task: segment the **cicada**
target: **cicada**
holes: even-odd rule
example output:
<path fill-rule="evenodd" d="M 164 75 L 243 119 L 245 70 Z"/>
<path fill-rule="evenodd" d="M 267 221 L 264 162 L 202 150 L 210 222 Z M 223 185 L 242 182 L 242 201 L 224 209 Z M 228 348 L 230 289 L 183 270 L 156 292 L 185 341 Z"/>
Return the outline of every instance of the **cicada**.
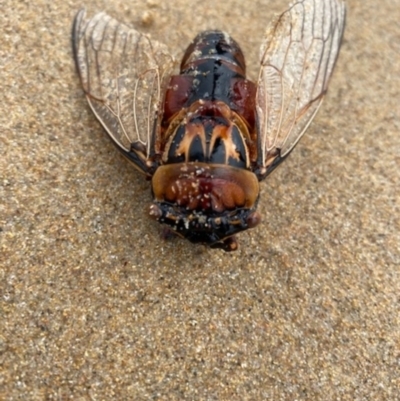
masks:
<path fill-rule="evenodd" d="M 74 20 L 72 41 L 75 60 L 83 89 L 91 109 L 117 147 L 128 160 L 151 180 L 153 201 L 149 209 L 149 214 L 172 231 L 194 243 L 201 243 L 229 251 L 235 250 L 238 246 L 235 234 L 258 225 L 262 218 L 256 210 L 260 191 L 259 182 L 268 176 L 290 153 L 303 135 L 316 113 L 323 99 L 338 56 L 345 23 L 345 5 L 343 0 L 301 0 L 293 3 L 270 23 L 260 49 L 259 74 L 256 83 L 246 78 L 246 68 L 244 56 L 237 42 L 225 32 L 211 30 L 200 33 L 187 48 L 181 61 L 179 73 L 174 73 L 175 60 L 165 45 L 121 23 L 104 13 L 99 13 L 87 20 L 84 10 L 79 11 Z"/>

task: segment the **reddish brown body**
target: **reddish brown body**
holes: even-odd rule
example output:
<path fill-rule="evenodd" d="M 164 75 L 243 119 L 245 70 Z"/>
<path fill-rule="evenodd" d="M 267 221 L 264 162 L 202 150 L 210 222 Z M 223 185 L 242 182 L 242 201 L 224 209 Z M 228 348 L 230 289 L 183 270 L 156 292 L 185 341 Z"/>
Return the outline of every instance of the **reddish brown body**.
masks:
<path fill-rule="evenodd" d="M 256 225 L 261 220 L 255 211 L 259 192 L 258 180 L 251 168 L 257 157 L 256 147 L 255 84 L 245 78 L 245 64 L 243 55 L 237 43 L 227 35 L 219 31 L 207 31 L 198 35 L 186 51 L 182 61 L 180 75 L 171 77 L 165 98 L 160 149 L 162 156 L 161 164 L 155 172 L 152 181 L 154 201 L 150 213 L 159 221 L 168 225 L 178 234 L 192 241 L 232 250 L 236 248 L 236 242 L 231 235 Z"/>

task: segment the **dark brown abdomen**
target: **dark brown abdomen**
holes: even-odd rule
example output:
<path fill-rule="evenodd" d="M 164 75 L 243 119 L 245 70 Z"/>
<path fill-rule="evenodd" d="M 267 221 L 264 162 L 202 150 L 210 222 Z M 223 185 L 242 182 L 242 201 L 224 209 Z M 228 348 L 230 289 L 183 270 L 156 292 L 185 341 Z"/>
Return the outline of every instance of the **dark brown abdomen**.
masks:
<path fill-rule="evenodd" d="M 255 122 L 255 100 L 256 88 L 254 83 L 245 78 L 246 68 L 243 54 L 237 42 L 228 35 L 220 31 L 206 31 L 199 34 L 189 46 L 184 54 L 181 66 L 180 75 L 172 76 L 166 94 L 165 99 L 163 125 L 168 125 L 172 117 L 182 109 L 188 107 L 199 100 L 210 101 L 222 101 L 249 123 L 250 131 L 253 131 Z"/>

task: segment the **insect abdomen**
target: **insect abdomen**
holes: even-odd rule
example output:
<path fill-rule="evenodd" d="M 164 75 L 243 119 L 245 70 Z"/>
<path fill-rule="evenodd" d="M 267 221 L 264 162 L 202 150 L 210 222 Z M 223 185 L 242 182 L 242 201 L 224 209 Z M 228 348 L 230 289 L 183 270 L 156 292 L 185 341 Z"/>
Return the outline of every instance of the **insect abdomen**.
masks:
<path fill-rule="evenodd" d="M 165 98 L 164 117 L 164 124 L 182 109 L 188 107 L 197 101 L 219 101 L 224 103 L 241 116 L 253 129 L 255 122 L 255 99 L 256 89 L 255 84 L 245 78 L 246 68 L 243 54 L 237 42 L 227 34 L 220 31 L 206 31 L 199 34 L 188 47 L 181 62 L 180 75 L 172 76 Z"/>

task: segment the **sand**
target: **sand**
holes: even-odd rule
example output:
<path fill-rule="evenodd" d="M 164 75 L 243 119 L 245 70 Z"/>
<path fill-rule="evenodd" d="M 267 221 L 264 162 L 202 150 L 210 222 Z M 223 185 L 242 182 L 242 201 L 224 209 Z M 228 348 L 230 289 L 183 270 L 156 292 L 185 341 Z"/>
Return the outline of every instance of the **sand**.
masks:
<path fill-rule="evenodd" d="M 146 217 L 151 198 L 149 183 L 123 159 L 106 136 L 86 103 L 73 64 L 70 42 L 71 23 L 81 1 L 40 0 L 31 2 L 2 1 L 0 60 L 2 103 L 0 145 L 0 400 L 18 400 L 388 400 L 400 399 L 400 216 L 399 212 L 400 114 L 400 55 L 399 0 L 349 0 L 347 27 L 338 64 L 322 108 L 294 153 L 263 183 L 259 209 L 264 221 L 256 228 L 240 234 L 240 250 L 229 254 L 177 239 L 163 240 L 159 224 Z M 166 43 L 179 56 L 198 31 L 208 28 L 225 29 L 243 46 L 251 78 L 257 77 L 258 50 L 265 28 L 274 13 L 286 7 L 286 1 L 191 1 L 94 1 L 88 3 L 88 14 L 102 10 Z"/>

